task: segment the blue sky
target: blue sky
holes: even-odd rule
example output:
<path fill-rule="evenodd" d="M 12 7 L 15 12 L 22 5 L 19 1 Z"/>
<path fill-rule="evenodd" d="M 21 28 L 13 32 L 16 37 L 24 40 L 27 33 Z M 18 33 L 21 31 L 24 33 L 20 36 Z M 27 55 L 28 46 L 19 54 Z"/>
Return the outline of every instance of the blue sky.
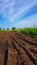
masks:
<path fill-rule="evenodd" d="M 8 26 L 11 30 L 12 27 L 20 28 L 29 27 L 33 27 L 35 23 L 36 27 L 37 27 L 37 0 L 0 0 L 0 27 L 3 28 L 8 28 Z"/>

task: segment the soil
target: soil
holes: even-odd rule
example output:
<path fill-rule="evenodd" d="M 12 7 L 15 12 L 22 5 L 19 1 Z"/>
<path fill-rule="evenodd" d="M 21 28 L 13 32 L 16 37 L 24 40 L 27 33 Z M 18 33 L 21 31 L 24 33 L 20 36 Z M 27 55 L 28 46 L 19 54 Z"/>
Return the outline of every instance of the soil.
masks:
<path fill-rule="evenodd" d="M 26 35 L 22 33 L 10 32 L 0 32 L 0 65 L 37 65 L 37 37 L 31 37 Z"/>

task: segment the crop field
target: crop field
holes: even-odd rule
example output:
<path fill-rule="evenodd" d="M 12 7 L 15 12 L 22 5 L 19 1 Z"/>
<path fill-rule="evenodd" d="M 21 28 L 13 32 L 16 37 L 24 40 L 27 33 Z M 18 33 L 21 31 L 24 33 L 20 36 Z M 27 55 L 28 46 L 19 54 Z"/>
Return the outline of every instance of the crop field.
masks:
<path fill-rule="evenodd" d="M 20 32 L 0 32 L 0 65 L 37 65 L 37 36 L 32 37 L 28 35 L 24 34 Z M 37 33 L 36 32 L 36 34 L 37 34 Z"/>
<path fill-rule="evenodd" d="M 27 34 L 31 36 L 37 36 L 37 28 L 25 28 L 21 30 L 21 32 Z"/>

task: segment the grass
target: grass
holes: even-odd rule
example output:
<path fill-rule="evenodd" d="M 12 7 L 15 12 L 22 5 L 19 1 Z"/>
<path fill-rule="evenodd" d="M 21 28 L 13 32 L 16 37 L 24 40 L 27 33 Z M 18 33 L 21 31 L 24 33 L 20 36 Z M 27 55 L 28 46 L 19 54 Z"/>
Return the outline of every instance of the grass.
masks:
<path fill-rule="evenodd" d="M 0 30 L 0 32 L 19 32 L 23 33 L 27 35 L 33 36 L 37 36 L 37 28 L 28 28 L 16 29 L 16 28 L 12 30 Z"/>
<path fill-rule="evenodd" d="M 11 32 L 13 30 L 0 30 L 0 32 Z"/>
<path fill-rule="evenodd" d="M 37 28 L 25 28 L 21 30 L 21 32 L 31 36 L 37 36 Z"/>

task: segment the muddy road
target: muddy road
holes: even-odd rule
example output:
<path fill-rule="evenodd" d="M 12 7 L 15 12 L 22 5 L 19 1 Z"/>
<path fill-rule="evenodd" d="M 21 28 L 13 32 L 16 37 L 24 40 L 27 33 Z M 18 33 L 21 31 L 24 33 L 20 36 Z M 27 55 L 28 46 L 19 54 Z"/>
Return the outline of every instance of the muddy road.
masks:
<path fill-rule="evenodd" d="M 37 37 L 31 37 L 21 33 L 9 32 L 3 32 L 1 33 L 0 31 L 0 65 L 37 65 Z"/>

